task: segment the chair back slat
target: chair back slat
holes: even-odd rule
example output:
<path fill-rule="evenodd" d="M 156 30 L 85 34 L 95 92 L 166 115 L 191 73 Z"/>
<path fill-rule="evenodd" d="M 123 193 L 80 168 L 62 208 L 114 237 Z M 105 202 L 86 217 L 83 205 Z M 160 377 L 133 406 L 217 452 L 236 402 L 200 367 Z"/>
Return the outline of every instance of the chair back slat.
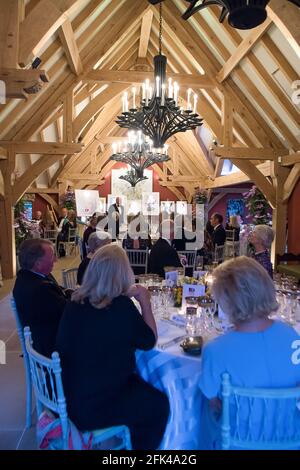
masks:
<path fill-rule="evenodd" d="M 78 268 L 69 268 L 71 269 L 63 270 L 62 269 L 62 274 L 63 286 L 68 289 L 75 289 L 77 285 L 77 278 Z"/>
<path fill-rule="evenodd" d="M 243 449 L 290 449 L 300 447 L 300 387 L 293 388 L 271 389 L 262 388 L 252 389 L 236 387 L 231 384 L 229 374 L 224 373 L 222 377 L 222 449 L 228 449 L 232 447 Z"/>
<path fill-rule="evenodd" d="M 127 255 L 129 259 L 130 265 L 133 267 L 139 267 L 144 268 L 145 272 L 145 274 L 147 273 L 148 265 L 148 250 L 126 250 Z"/>
<path fill-rule="evenodd" d="M 23 356 L 25 372 L 26 386 L 26 427 L 29 428 L 31 427 L 32 419 L 31 420 L 32 406 L 32 383 L 30 369 L 29 359 L 26 348 L 24 335 L 22 326 L 20 320 L 15 301 L 13 297 L 11 297 L 11 306 L 16 322 L 17 327 L 17 331 L 19 338 L 21 346 Z"/>
<path fill-rule="evenodd" d="M 186 268 L 193 268 L 194 271 L 196 268 L 196 261 L 197 251 L 195 250 L 184 250 L 182 251 L 177 251 L 178 254 L 180 258 L 180 256 L 184 256 L 186 260 L 186 264 L 183 266 Z"/>
<path fill-rule="evenodd" d="M 226 240 L 230 241 L 234 241 L 235 237 L 235 231 L 234 229 L 232 230 L 225 230 L 226 234 Z"/>
<path fill-rule="evenodd" d="M 24 330 L 26 349 L 28 354 L 35 393 L 40 408 L 41 410 L 41 404 L 59 415 L 61 421 L 63 440 L 63 448 L 64 450 L 68 449 L 68 436 L 69 428 L 66 403 L 62 384 L 60 359 L 57 352 L 53 352 L 52 359 L 44 357 L 35 351 L 32 346 L 32 341 L 30 329 L 27 326 Z"/>
<path fill-rule="evenodd" d="M 225 249 L 225 245 L 219 245 L 221 246 L 216 245 L 215 247 L 214 256 L 214 261 L 220 263 L 222 263 L 224 261 Z"/>
<path fill-rule="evenodd" d="M 66 402 L 61 374 L 62 372 L 59 354 L 53 351 L 51 359 L 43 356 L 34 350 L 30 331 L 29 327 L 25 327 L 24 332 L 26 351 L 28 355 L 34 391 L 36 395 L 38 418 L 42 412 L 44 407 L 58 414 L 62 431 L 62 444 L 63 450 L 69 449 L 69 436 L 71 428 L 76 426 L 69 422 Z M 111 443 L 110 449 L 125 449 L 130 450 L 132 449 L 129 429 L 124 425 L 119 425 L 100 430 L 92 431 L 92 441 L 91 446 L 94 450 L 102 443 L 115 438 L 119 440 L 117 446 Z"/>
<path fill-rule="evenodd" d="M 235 257 L 240 256 L 240 242 L 238 241 L 230 241 L 226 239 L 225 244 L 225 248 L 224 257 L 227 258 L 231 258 Z"/>

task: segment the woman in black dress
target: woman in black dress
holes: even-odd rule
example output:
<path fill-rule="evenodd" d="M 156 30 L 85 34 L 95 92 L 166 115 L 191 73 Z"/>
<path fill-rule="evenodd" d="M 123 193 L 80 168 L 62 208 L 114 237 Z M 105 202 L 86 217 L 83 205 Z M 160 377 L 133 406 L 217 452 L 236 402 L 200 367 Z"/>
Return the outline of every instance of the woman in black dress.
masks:
<path fill-rule="evenodd" d="M 135 350 L 149 350 L 155 345 L 157 334 L 155 322 L 152 312 L 148 290 L 140 286 L 133 285 L 134 277 L 125 251 L 114 243 L 103 247 L 98 250 L 89 264 L 81 287 L 73 293 L 72 300 L 66 308 L 61 321 L 57 338 L 57 348 L 61 356 L 63 381 L 69 416 L 80 431 L 93 430 L 122 424 L 129 426 L 133 448 L 147 450 L 157 448 L 163 436 L 169 413 L 168 399 L 164 394 L 143 380 L 136 372 Z M 140 303 L 142 315 L 138 311 L 130 297 L 134 297 Z"/>

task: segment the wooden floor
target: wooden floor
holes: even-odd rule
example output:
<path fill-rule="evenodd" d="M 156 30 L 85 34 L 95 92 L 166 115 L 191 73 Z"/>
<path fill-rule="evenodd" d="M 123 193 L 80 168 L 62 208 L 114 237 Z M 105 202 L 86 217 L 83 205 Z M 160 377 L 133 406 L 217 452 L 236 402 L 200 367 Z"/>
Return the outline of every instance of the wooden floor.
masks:
<path fill-rule="evenodd" d="M 35 427 L 34 425 L 28 430 L 25 429 L 25 417 L 26 399 L 25 376 L 23 362 L 21 355 L 21 349 L 16 329 L 15 321 L 12 313 L 10 307 L 9 299 L 15 279 L 4 281 L 4 286 L 0 288 L 0 340 L 5 341 L 6 351 L 6 364 L 0 364 L 0 450 L 29 450 L 36 449 Z M 53 273 L 59 283 L 61 281 L 61 270 L 79 266 L 79 256 L 70 256 L 58 260 L 55 265 Z M 35 421 L 35 414 L 33 409 L 33 418 Z"/>

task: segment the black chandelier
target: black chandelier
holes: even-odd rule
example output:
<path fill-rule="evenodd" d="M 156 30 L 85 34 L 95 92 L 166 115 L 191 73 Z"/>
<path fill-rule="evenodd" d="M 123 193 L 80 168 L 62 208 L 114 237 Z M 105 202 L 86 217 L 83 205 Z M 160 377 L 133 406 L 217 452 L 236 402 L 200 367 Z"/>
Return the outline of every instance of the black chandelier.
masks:
<path fill-rule="evenodd" d="M 192 16 L 192 15 L 201 10 L 212 5 L 216 5 L 222 8 L 219 20 L 222 23 L 228 14 L 228 22 L 231 27 L 238 29 L 251 29 L 263 23 L 267 16 L 266 7 L 270 0 L 185 0 L 190 4 L 182 16 L 182 18 L 186 20 Z M 160 3 L 160 4 L 165 0 L 149 0 L 150 3 L 154 5 Z M 300 0 L 287 0 L 299 7 L 300 7 Z"/>
<path fill-rule="evenodd" d="M 151 139 L 155 148 L 162 148 L 168 139 L 176 133 L 194 129 L 202 124 L 202 120 L 196 112 L 198 95 L 194 94 L 192 99 L 192 89 L 187 90 L 187 109 L 178 108 L 178 98 L 179 86 L 176 82 L 172 83 L 172 79 L 168 79 L 168 87 L 166 81 L 166 75 L 167 57 L 161 54 L 162 42 L 162 6 L 160 3 L 159 51 L 159 55 L 154 57 L 154 80 L 155 86 L 151 87 L 149 79 L 142 85 L 142 96 L 140 107 L 136 109 L 135 96 L 135 88 L 133 88 L 132 101 L 132 108 L 129 109 L 128 98 L 128 93 L 124 93 L 123 98 L 123 111 L 121 116 L 118 116 L 117 123 L 120 127 L 136 130 L 140 130 Z"/>
<path fill-rule="evenodd" d="M 143 136 L 141 130 L 136 133 L 132 130 L 128 134 L 128 140 L 121 142 L 112 144 L 113 154 L 110 158 L 110 160 L 127 163 L 131 168 L 124 176 L 120 176 L 120 178 L 130 183 L 133 188 L 141 181 L 148 179 L 144 174 L 144 170 L 156 163 L 162 163 L 170 160 L 168 153 L 168 145 L 165 144 L 163 148 L 154 148 L 152 141 L 148 138 Z"/>

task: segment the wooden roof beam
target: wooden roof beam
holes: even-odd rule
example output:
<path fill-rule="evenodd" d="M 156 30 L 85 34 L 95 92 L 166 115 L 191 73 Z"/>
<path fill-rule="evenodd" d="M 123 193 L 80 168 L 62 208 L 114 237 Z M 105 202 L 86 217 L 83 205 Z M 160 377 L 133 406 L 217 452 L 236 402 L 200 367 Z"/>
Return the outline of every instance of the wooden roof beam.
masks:
<path fill-rule="evenodd" d="M 0 51 L 0 68 L 4 67 L 7 68 L 16 68 L 18 63 L 19 47 L 19 26 L 21 19 L 21 2 L 18 0 L 0 0 L 0 42 L 1 46 Z"/>
<path fill-rule="evenodd" d="M 267 7 L 268 16 L 269 16 L 287 40 L 298 56 L 300 58 L 300 30 L 299 26 L 300 22 L 300 9 L 295 5 L 290 2 L 279 0 L 271 0 Z"/>
<path fill-rule="evenodd" d="M 263 148 L 258 148 L 240 147 L 242 148 L 234 147 L 227 147 L 215 146 L 214 150 L 216 155 L 223 158 L 236 159 L 261 160 L 273 160 L 277 156 L 282 156 L 288 154 L 288 150 L 284 148 L 283 149 Z"/>
<path fill-rule="evenodd" d="M 216 188 L 233 185 L 238 184 L 245 182 L 252 181 L 252 179 L 242 171 L 240 171 L 227 175 L 218 177 L 213 180 L 212 178 L 207 178 L 204 182 L 204 187 L 208 189 L 211 188 Z M 265 163 L 258 165 L 257 168 L 265 177 L 271 175 L 270 162 L 265 162 Z"/>
<path fill-rule="evenodd" d="M 40 0 L 38 4 L 33 9 L 20 25 L 20 41 L 19 64 L 24 67 L 35 57 L 43 46 L 47 41 L 67 19 L 67 14 L 81 2 L 81 0 L 55 0 L 55 3 L 51 0 Z"/>
<path fill-rule="evenodd" d="M 16 154 L 39 154 L 58 155 L 62 155 L 78 153 L 82 151 L 83 147 L 81 144 L 62 143 L 50 142 L 29 142 L 7 141 L 0 141 L 0 147 L 9 148 L 13 148 Z"/>
<path fill-rule="evenodd" d="M 85 80 L 92 81 L 110 82 L 125 83 L 131 84 L 132 83 L 141 83 L 151 76 L 149 72 L 126 70 L 100 70 L 94 70 L 86 74 Z M 213 88 L 215 87 L 215 83 L 211 79 L 204 75 L 175 73 L 168 73 L 168 77 L 172 78 L 174 81 L 178 81 L 181 87 Z"/>
<path fill-rule="evenodd" d="M 73 73 L 75 73 L 78 77 L 83 71 L 83 67 L 78 48 L 75 38 L 71 23 L 68 18 L 61 26 L 59 29 L 59 36 L 70 67 Z"/>
<path fill-rule="evenodd" d="M 49 81 L 47 73 L 43 70 L 35 70 L 31 69 L 29 70 L 25 69 L 7 68 L 0 67 L 0 79 L 4 82 L 6 87 L 5 92 L 7 99 L 14 98 L 25 99 L 28 94 L 32 94 L 37 93 L 41 89 L 43 85 Z"/>
<path fill-rule="evenodd" d="M 238 65 L 243 58 L 248 54 L 253 47 L 260 39 L 270 26 L 272 22 L 270 18 L 267 18 L 262 24 L 252 30 L 244 40 L 240 44 L 218 73 L 216 77 L 219 83 L 222 83 L 231 73 Z"/>
<path fill-rule="evenodd" d="M 143 16 L 142 21 L 140 39 L 138 53 L 138 57 L 141 58 L 146 58 L 147 54 L 148 47 L 151 29 L 153 16 L 153 12 L 154 11 L 150 10 Z"/>
<path fill-rule="evenodd" d="M 278 158 L 278 162 L 282 165 L 280 166 L 290 166 L 295 164 L 296 163 L 300 163 L 300 152 L 296 153 L 281 157 Z"/>
<path fill-rule="evenodd" d="M 284 184 L 283 193 L 283 201 L 287 201 L 291 195 L 300 177 L 300 163 L 296 163 L 289 174 Z"/>
<path fill-rule="evenodd" d="M 58 194 L 59 192 L 59 190 L 54 188 L 41 188 L 37 187 L 37 188 L 30 187 L 24 192 L 28 193 L 39 194 Z"/>

